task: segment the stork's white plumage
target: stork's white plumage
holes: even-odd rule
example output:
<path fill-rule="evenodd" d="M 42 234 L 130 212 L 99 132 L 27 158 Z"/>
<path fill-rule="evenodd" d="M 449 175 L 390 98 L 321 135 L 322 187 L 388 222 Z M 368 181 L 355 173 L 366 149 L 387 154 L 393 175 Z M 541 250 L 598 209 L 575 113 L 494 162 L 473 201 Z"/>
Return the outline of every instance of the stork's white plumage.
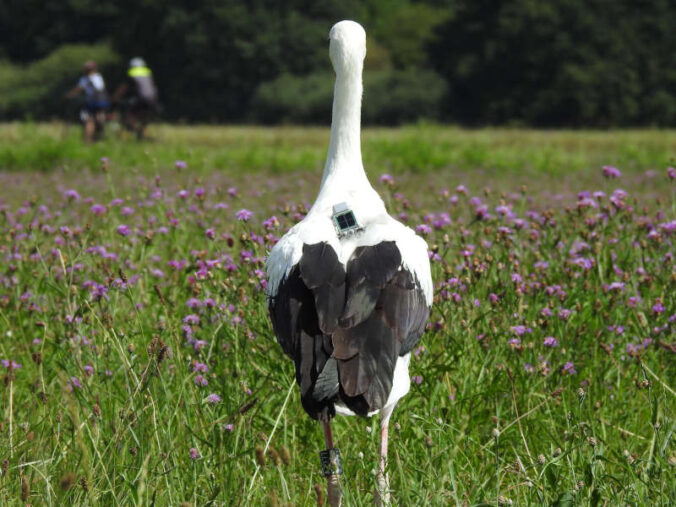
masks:
<path fill-rule="evenodd" d="M 328 448 L 332 447 L 330 420 L 336 413 L 366 415 L 381 412 L 381 458 L 379 477 L 380 500 L 387 502 L 389 498 L 385 471 L 388 421 L 397 401 L 408 392 L 410 385 L 408 369 L 410 353 L 424 331 L 433 297 L 433 290 L 426 242 L 410 229 L 388 215 L 383 202 L 366 177 L 361 157 L 360 132 L 363 63 L 366 52 L 365 32 L 358 23 L 343 21 L 334 25 L 329 34 L 331 59 L 336 75 L 330 143 L 319 195 L 305 218 L 291 229 L 273 248 L 267 260 L 268 303 L 275 333 L 285 352 L 294 360 L 303 406 L 310 416 L 323 422 Z"/>

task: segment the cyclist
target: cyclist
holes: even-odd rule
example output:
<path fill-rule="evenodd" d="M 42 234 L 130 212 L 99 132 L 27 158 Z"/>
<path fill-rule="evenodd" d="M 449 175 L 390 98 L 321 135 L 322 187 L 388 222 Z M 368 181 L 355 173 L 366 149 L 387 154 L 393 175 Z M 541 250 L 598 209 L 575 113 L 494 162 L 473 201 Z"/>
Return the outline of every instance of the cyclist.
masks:
<path fill-rule="evenodd" d="M 66 98 L 73 98 L 79 95 L 84 95 L 84 103 L 80 113 L 80 119 L 84 126 L 84 136 L 85 142 L 92 142 L 101 138 L 103 134 L 104 125 L 106 117 L 106 112 L 110 105 L 105 85 L 104 79 L 98 71 L 97 65 L 95 61 L 87 61 L 83 66 L 83 74 L 79 79 L 76 86 L 66 94 Z"/>
<path fill-rule="evenodd" d="M 127 79 L 119 85 L 113 96 L 113 101 L 121 103 L 123 114 L 122 122 L 125 127 L 136 134 L 138 140 L 144 139 L 146 126 L 159 110 L 158 95 L 152 73 L 143 59 L 139 57 L 130 59 Z"/>

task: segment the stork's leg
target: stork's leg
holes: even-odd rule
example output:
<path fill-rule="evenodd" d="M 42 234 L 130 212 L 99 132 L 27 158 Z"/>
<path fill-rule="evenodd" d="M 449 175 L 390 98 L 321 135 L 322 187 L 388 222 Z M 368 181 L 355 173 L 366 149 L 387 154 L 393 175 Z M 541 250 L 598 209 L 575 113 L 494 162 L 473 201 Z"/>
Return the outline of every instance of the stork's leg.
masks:
<path fill-rule="evenodd" d="M 381 412 L 381 430 L 380 451 L 378 471 L 376 477 L 376 488 L 374 496 L 375 505 L 380 506 L 387 506 L 391 505 L 389 481 L 387 470 L 388 438 L 389 419 L 395 406 L 391 407 L 385 407 Z"/>
<path fill-rule="evenodd" d="M 320 454 L 323 472 L 327 480 L 327 489 L 328 505 L 331 507 L 340 507 L 342 499 L 342 491 L 340 485 L 340 475 L 342 472 L 342 466 L 340 462 L 340 454 L 338 450 L 334 448 L 333 440 L 330 423 L 331 420 L 323 421 L 323 425 L 326 450 Z"/>

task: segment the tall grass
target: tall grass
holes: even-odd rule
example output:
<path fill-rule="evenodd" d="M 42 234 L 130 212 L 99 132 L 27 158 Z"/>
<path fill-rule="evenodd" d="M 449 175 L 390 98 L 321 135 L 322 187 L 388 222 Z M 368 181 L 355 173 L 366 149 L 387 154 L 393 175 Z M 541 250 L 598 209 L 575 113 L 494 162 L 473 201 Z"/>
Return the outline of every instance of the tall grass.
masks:
<path fill-rule="evenodd" d="M 4 263 L 0 277 L 0 375 L 0 504 L 20 505 L 313 505 L 323 485 L 317 452 L 323 448 L 322 429 L 301 410 L 292 364 L 276 343 L 266 314 L 262 263 L 274 240 L 303 215 L 316 190 L 317 174 L 325 148 L 326 131 L 312 129 L 156 128 L 157 142 L 138 145 L 114 141 L 82 148 L 72 130 L 57 142 L 53 126 L 6 126 L 18 162 L 1 174 L 0 250 Z M 436 291 L 430 326 L 412 360 L 413 387 L 393 414 L 389 466 L 393 497 L 398 505 L 498 504 L 667 505 L 675 501 L 676 305 L 674 250 L 675 184 L 665 172 L 671 133 L 551 133 L 423 128 L 366 131 L 364 151 L 375 184 L 391 211 L 424 234 L 430 246 Z M 336 418 L 335 439 L 344 457 L 346 505 L 372 504 L 379 432 L 377 419 Z M 25 157 L 45 139 L 70 148 L 72 160 L 52 160 L 43 173 Z M 627 159 L 620 180 L 603 180 L 599 167 L 583 172 L 585 166 Z M 379 169 L 401 173 L 392 186 L 376 182 Z M 573 178 L 560 164 L 577 158 L 580 162 Z M 255 211 L 249 222 L 234 218 L 241 207 Z M 493 164 L 497 153 L 506 160 L 504 170 Z M 452 162 L 455 153 L 465 153 L 468 162 Z M 269 165 L 273 157 L 279 163 L 277 175 Z M 273 213 L 280 223 L 262 224 Z"/>
<path fill-rule="evenodd" d="M 156 141 L 134 145 L 117 124 L 110 124 L 107 141 L 90 146 L 81 146 L 79 127 L 65 124 L 14 124 L 0 124 L 0 168 L 14 170 L 51 170 L 60 166 L 77 168 L 98 166 L 100 157 L 107 156 L 123 167 L 139 166 L 151 170 L 172 165 L 175 160 L 186 160 L 193 171 L 208 172 L 214 169 L 249 171 L 279 174 L 297 171 L 315 170 L 323 165 L 328 139 L 328 128 L 190 127 L 160 125 L 151 127 L 150 134 Z M 421 124 L 397 129 L 374 128 L 363 131 L 364 164 L 375 171 L 387 171 L 427 173 L 444 169 L 471 170 L 480 169 L 561 176 L 580 173 L 608 164 L 636 170 L 657 169 L 673 162 L 676 131 L 664 130 L 617 131 L 547 131 L 492 129 L 469 130 Z"/>

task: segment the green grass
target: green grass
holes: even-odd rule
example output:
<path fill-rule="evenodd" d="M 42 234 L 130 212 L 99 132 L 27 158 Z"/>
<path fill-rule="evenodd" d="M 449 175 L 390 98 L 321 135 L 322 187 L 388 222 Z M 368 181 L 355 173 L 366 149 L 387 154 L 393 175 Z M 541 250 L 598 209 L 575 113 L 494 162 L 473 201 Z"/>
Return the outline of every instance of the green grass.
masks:
<path fill-rule="evenodd" d="M 365 165 L 373 170 L 424 173 L 450 168 L 462 170 L 489 169 L 512 172 L 528 171 L 534 175 L 546 174 L 559 176 L 578 173 L 608 164 L 628 169 L 657 169 L 673 163 L 676 130 L 606 131 L 547 131 L 492 129 L 470 130 L 424 124 L 397 129 L 372 128 L 364 130 L 363 149 Z M 173 165 L 175 160 L 185 160 L 194 171 L 207 172 L 214 170 L 244 170 L 276 174 L 300 170 L 313 170 L 322 167 L 328 143 L 328 128 L 199 127 L 159 126 L 152 127 L 150 133 L 157 141 L 134 146 L 116 126 L 110 127 L 107 141 L 90 146 L 81 146 L 79 127 L 62 124 L 14 124 L 0 124 L 0 138 L 6 141 L 0 146 L 0 168 L 22 170 L 51 170 L 60 166 L 77 168 L 98 167 L 101 156 L 108 156 L 124 167 L 140 166 L 150 170 Z"/>
<path fill-rule="evenodd" d="M 54 125 L 2 125 L 0 186 L 5 190 L 0 199 L 0 359 L 22 364 L 16 371 L 0 366 L 0 505 L 314 505 L 324 485 L 317 453 L 324 448 L 321 428 L 302 411 L 291 363 L 273 339 L 258 271 L 272 242 L 264 234 L 282 235 L 315 196 L 327 140 L 326 130 L 155 126 L 156 142 L 139 144 L 114 138 L 98 146 L 81 146 L 77 130 Z M 425 222 L 425 215 L 447 213 L 452 222 L 425 235 L 429 245 L 440 257 L 432 263 L 436 292 L 430 325 L 411 364 L 411 374 L 420 377 L 392 415 L 389 472 L 396 505 L 530 505 L 668 505 L 676 502 L 676 358 L 675 347 L 676 273 L 671 225 L 676 218 L 676 183 L 664 174 L 675 147 L 673 132 L 596 132 L 472 131 L 422 125 L 399 130 L 366 130 L 363 152 L 373 182 L 393 214 L 407 213 L 411 227 Z M 377 419 L 337 418 L 333 424 L 336 443 L 343 455 L 346 506 L 372 504 L 379 431 Z M 576 196 L 582 190 L 604 190 L 598 208 L 586 207 Z M 599 167 L 614 163 L 624 172 L 620 180 L 603 180 Z M 494 217 L 476 222 L 472 196 L 480 198 Z M 217 308 L 189 309 L 190 298 L 213 299 Z M 197 385 L 196 363 L 208 365 L 207 386 Z M 524 224 L 498 216 L 498 205 L 506 205 Z M 250 223 L 234 219 L 240 207 L 255 211 Z M 376 182 L 382 171 L 395 174 L 395 187 Z M 267 232 L 261 222 L 274 213 L 281 225 Z M 608 198 L 619 186 L 630 194 L 611 203 Z M 204 347 L 190 346 L 183 325 Z M 183 324 L 188 314 L 199 314 L 200 324 Z M 181 271 L 170 267 L 168 260 L 187 260 Z M 68 188 L 80 193 L 79 201 L 63 197 Z M 100 156 L 109 157 L 108 172 L 100 170 Z M 558 347 L 545 347 L 544 337 L 555 337 Z M 100 216 L 91 211 L 94 203 L 107 206 Z M 212 405 L 205 400 L 213 392 L 223 399 Z M 210 258 L 221 262 L 197 274 Z M 176 159 L 189 162 L 186 170 L 173 167 Z M 467 195 L 453 191 L 460 183 L 470 188 Z M 129 225 L 130 235 L 120 235 L 118 226 Z"/>

